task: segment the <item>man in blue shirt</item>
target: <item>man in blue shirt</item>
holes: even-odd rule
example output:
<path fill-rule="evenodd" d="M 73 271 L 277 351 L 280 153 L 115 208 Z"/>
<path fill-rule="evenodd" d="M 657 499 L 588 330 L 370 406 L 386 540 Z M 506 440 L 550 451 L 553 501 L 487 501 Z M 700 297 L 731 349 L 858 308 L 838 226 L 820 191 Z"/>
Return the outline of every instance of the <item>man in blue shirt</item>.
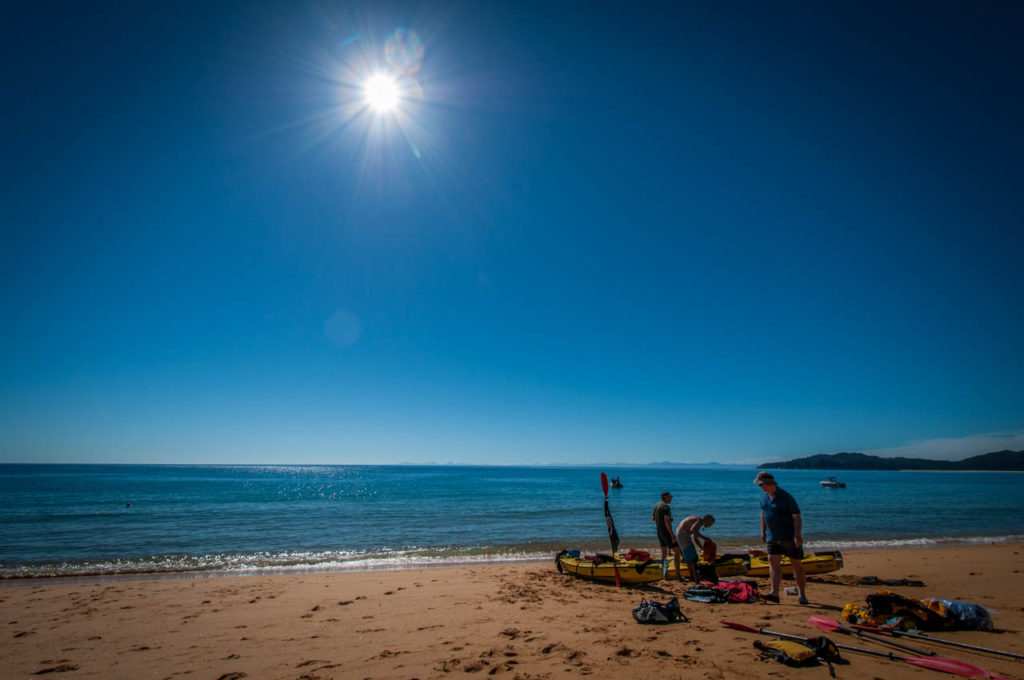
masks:
<path fill-rule="evenodd" d="M 799 604 L 807 604 L 806 591 L 806 578 L 802 564 L 803 554 L 802 543 L 802 520 L 798 505 L 791 495 L 777 485 L 773 475 L 769 471 L 758 472 L 755 482 L 763 492 L 760 502 L 761 512 L 761 538 L 765 543 L 768 556 L 771 587 L 770 594 L 764 596 L 767 600 L 778 602 L 782 572 L 781 561 L 783 556 L 789 557 L 799 593 Z"/>

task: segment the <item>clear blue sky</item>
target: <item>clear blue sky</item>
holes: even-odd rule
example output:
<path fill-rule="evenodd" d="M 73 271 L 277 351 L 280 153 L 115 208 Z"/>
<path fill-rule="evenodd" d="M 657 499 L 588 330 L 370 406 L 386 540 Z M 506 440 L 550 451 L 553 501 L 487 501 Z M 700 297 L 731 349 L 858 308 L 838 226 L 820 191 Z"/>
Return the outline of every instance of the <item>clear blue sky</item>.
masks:
<path fill-rule="evenodd" d="M 760 461 L 844 450 L 899 452 L 950 441 L 970 453 L 1024 446 L 1024 93 L 1024 4 L 923 2 L 721 3 L 325 2 L 23 3 L 4 16 L 0 193 L 0 462 L 534 463 Z M 399 68 L 404 97 L 399 112 L 377 115 L 364 107 L 361 83 L 374 72 Z M 398 27 L 421 40 L 423 60 L 387 61 L 386 43 Z"/>

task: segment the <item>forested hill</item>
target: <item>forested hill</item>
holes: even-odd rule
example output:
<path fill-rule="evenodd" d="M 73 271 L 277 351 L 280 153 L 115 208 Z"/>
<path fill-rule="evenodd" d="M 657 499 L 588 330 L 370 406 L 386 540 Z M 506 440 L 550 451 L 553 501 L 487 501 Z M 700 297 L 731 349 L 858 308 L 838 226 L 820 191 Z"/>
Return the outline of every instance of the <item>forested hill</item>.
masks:
<path fill-rule="evenodd" d="M 949 461 L 904 457 L 886 458 L 858 453 L 819 454 L 787 461 L 759 464 L 758 469 L 804 469 L 853 470 L 973 470 L 996 471 L 1024 471 L 1024 451 L 1003 450 L 974 456 L 958 461 Z"/>

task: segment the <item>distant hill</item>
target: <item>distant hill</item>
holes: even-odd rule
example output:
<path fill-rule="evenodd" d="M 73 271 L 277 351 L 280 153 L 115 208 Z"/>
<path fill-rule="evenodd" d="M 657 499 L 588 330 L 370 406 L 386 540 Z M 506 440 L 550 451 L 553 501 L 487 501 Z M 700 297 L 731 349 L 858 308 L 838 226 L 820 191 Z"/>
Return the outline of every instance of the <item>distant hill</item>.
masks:
<path fill-rule="evenodd" d="M 818 454 L 786 461 L 761 464 L 758 469 L 808 469 L 849 470 L 964 470 L 987 471 L 1024 471 L 1024 451 L 1003 450 L 974 456 L 958 461 L 949 461 L 904 457 L 886 458 L 859 453 Z"/>

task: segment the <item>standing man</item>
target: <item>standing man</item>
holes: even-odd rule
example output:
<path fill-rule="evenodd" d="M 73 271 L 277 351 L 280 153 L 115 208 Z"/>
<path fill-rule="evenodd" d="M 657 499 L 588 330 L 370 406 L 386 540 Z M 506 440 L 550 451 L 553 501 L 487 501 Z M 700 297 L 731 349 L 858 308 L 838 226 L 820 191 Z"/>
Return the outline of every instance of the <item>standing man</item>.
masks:
<path fill-rule="evenodd" d="M 673 495 L 665 490 L 661 495 L 661 501 L 656 504 L 653 512 L 652 519 L 656 524 L 658 540 L 661 550 L 664 569 L 667 573 L 667 561 L 669 549 L 673 549 L 674 555 L 675 572 L 678 580 L 683 581 L 680 569 L 681 551 L 673 531 L 670 505 Z"/>
<path fill-rule="evenodd" d="M 790 560 L 799 593 L 799 604 L 807 604 L 805 573 L 802 564 L 803 555 L 802 542 L 802 520 L 798 505 L 790 494 L 778 486 L 772 474 L 766 471 L 760 471 L 756 477 L 755 482 L 763 492 L 760 500 L 761 514 L 761 539 L 765 542 L 769 563 L 771 590 L 764 598 L 774 602 L 779 602 L 779 589 L 782 575 L 781 562 L 783 555 L 787 556 Z"/>
<path fill-rule="evenodd" d="M 689 516 L 680 522 L 676 529 L 676 539 L 682 555 L 682 560 L 686 563 L 691 579 L 695 583 L 699 581 L 697 572 L 698 554 L 698 549 L 703 549 L 708 538 L 699 532 L 701 528 L 710 527 L 714 524 L 715 519 L 712 515 L 708 514 L 702 517 L 695 515 Z"/>

